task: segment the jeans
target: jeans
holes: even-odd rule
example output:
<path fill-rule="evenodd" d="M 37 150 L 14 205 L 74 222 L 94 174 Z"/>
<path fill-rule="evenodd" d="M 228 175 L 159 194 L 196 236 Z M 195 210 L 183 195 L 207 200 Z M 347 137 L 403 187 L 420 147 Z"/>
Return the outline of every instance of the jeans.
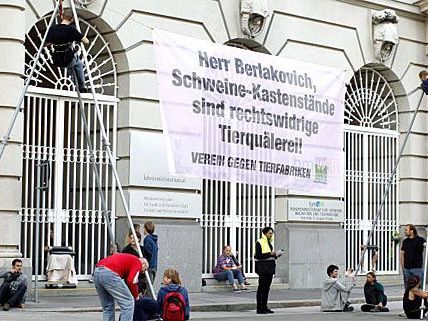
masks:
<path fill-rule="evenodd" d="M 77 55 L 78 54 L 75 54 L 72 61 L 70 63 L 67 67 L 68 68 L 68 72 L 72 75 L 73 82 L 75 82 L 73 69 L 75 73 L 77 78 L 78 84 L 79 89 L 85 88 L 85 79 L 84 75 L 83 64 L 82 62 Z"/>
<path fill-rule="evenodd" d="M 104 267 L 97 267 L 94 272 L 93 276 L 95 287 L 103 309 L 103 321 L 115 321 L 115 301 L 119 304 L 121 312 L 120 319 L 122 321 L 133 321 L 134 305 L 134 299 L 129 289 L 123 279 L 119 275 Z"/>
<path fill-rule="evenodd" d="M 421 281 L 421 284 L 422 286 L 424 281 L 423 268 L 415 268 L 407 269 L 403 268 L 404 285 L 406 289 L 407 288 L 407 284 L 410 277 L 414 275 L 419 277 Z"/>
<path fill-rule="evenodd" d="M 229 284 L 233 285 L 234 284 L 234 280 L 235 278 L 238 280 L 239 284 L 244 284 L 244 279 L 242 275 L 242 273 L 239 269 L 235 269 L 233 270 L 226 270 L 216 274 L 215 277 L 216 280 L 223 281 L 228 280 Z"/>
<path fill-rule="evenodd" d="M 27 286 L 25 283 L 21 283 L 15 293 L 12 293 L 10 287 L 10 283 L 8 282 L 4 282 L 0 288 L 0 303 L 2 304 L 6 303 L 6 302 L 10 304 L 10 306 L 15 307 L 19 306 L 22 302 L 22 300 L 27 290 Z"/>

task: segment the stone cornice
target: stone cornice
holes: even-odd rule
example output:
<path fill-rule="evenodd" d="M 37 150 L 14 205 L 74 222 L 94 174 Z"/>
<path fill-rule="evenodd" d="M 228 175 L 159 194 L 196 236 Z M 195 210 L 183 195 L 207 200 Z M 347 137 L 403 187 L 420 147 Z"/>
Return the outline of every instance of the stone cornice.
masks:
<path fill-rule="evenodd" d="M 428 14 L 428 0 L 421 0 L 417 1 L 413 4 L 419 6 L 421 12 L 427 14 Z"/>
<path fill-rule="evenodd" d="M 426 0 L 417 1 L 415 0 L 413 4 L 404 3 L 399 1 L 387 0 L 337 0 L 335 1 L 349 3 L 358 6 L 366 7 L 375 10 L 392 9 L 397 12 L 400 16 L 405 16 L 413 19 L 417 19 L 423 21 L 424 17 L 424 12 L 423 14 L 417 4 L 419 2 L 425 1 Z"/>

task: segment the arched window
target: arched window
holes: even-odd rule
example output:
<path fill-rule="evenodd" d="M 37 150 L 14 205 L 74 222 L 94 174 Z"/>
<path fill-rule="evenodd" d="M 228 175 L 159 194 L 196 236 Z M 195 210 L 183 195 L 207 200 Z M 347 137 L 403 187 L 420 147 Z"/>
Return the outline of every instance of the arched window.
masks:
<path fill-rule="evenodd" d="M 116 96 L 117 78 L 116 73 L 116 69 L 113 56 L 109 49 L 108 44 L 100 33 L 92 26 L 82 19 L 80 22 L 81 32 L 90 40 L 90 44 L 87 46 L 88 60 L 90 67 L 90 71 L 94 81 L 94 86 L 97 93 L 113 96 Z M 74 86 L 71 78 L 68 74 L 66 68 L 59 68 L 53 65 L 52 58 L 52 54 L 53 50 L 51 46 L 47 46 L 42 50 L 42 55 L 36 68 L 31 84 L 36 87 L 50 88 L 70 91 L 74 91 Z M 51 16 L 46 16 L 37 22 L 26 35 L 25 48 L 25 75 L 28 76 L 33 65 L 35 58 Z M 79 46 L 75 45 L 75 48 L 83 62 L 82 52 Z M 86 66 L 85 66 L 85 74 L 89 73 Z"/>
<path fill-rule="evenodd" d="M 356 72 L 348 85 L 345 100 L 345 166 L 346 170 L 345 203 L 346 219 L 345 223 L 347 246 L 346 250 L 347 266 L 356 267 L 360 259 L 361 246 L 366 243 L 384 193 L 390 178 L 397 155 L 398 134 L 398 113 L 396 100 L 391 87 L 385 77 L 377 71 L 371 68 L 363 68 Z M 362 271 L 374 269 L 379 273 L 398 273 L 398 249 L 392 240 L 393 233 L 398 229 L 398 209 L 397 178 L 393 177 L 392 185 L 381 214 L 363 264 Z"/>
<path fill-rule="evenodd" d="M 380 73 L 373 69 L 367 68 L 361 68 L 354 76 L 348 86 L 345 101 L 345 123 L 349 125 L 372 128 L 392 130 L 397 130 L 398 115 L 396 102 L 393 91 L 387 81 Z"/>

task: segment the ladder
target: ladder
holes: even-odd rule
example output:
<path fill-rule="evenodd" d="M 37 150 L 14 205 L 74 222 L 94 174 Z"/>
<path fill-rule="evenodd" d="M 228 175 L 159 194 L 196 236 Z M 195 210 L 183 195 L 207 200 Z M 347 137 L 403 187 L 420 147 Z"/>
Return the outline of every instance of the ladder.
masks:
<path fill-rule="evenodd" d="M 128 221 L 134 240 L 138 240 L 133 224 L 129 209 L 117 171 L 114 165 L 114 158 L 104 124 L 99 102 L 96 95 L 93 78 L 90 71 L 90 67 L 87 56 L 87 52 L 84 45 L 79 44 L 81 47 L 86 68 L 89 72 L 87 74 L 92 96 L 95 106 L 96 117 L 99 125 L 103 144 L 106 149 L 112 171 Z M 106 206 L 105 196 L 103 191 L 99 172 L 95 162 L 95 156 L 92 144 L 90 138 L 90 134 L 88 125 L 84 110 L 84 104 L 77 85 L 77 75 L 73 69 L 73 77 L 79 103 L 79 108 L 81 115 L 84 131 L 85 141 L 87 145 L 90 155 L 89 161 L 94 173 L 97 187 L 102 206 L 102 212 L 106 221 L 109 235 L 111 242 L 111 246 L 115 246 L 115 241 L 114 234 L 112 230 L 111 223 Z M 62 0 L 57 0 L 53 13 L 39 47 L 28 77 L 24 83 L 24 87 L 22 91 L 13 115 L 5 135 L 2 138 L 0 142 L 0 161 L 5 149 L 18 116 L 22 109 L 21 107 L 38 63 L 44 46 L 46 42 L 47 35 L 61 7 L 62 10 Z M 79 21 L 75 5 L 74 0 L 70 0 L 70 7 L 72 11 L 77 30 L 81 32 Z M 156 300 L 154 288 L 146 269 L 145 275 L 152 297 Z M 142 258 L 144 257 L 139 245 L 137 248 L 139 256 Z"/>

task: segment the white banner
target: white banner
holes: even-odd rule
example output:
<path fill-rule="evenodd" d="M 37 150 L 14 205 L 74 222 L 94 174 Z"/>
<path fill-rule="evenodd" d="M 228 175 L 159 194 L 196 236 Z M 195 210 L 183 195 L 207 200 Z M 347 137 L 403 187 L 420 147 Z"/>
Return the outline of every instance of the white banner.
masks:
<path fill-rule="evenodd" d="M 167 136 L 169 168 L 172 173 L 189 176 L 287 188 L 319 195 L 343 196 L 343 122 L 344 116 L 343 101 L 345 92 L 344 71 L 336 69 L 225 46 L 156 30 L 153 34 L 161 110 L 164 132 Z"/>

